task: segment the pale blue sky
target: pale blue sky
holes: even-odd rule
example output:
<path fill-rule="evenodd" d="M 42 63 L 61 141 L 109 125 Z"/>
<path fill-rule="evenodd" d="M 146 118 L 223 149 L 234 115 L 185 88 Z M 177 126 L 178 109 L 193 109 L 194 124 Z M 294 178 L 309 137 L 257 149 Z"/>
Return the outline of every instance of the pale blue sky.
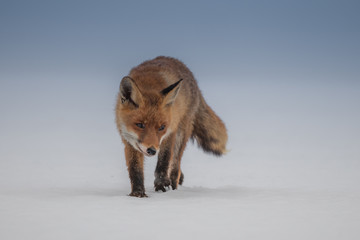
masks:
<path fill-rule="evenodd" d="M 20 152 L 37 160 L 44 149 L 59 154 L 70 154 L 81 146 L 84 152 L 91 150 L 109 152 L 118 149 L 121 143 L 114 124 L 114 106 L 120 80 L 131 68 L 145 60 L 161 55 L 172 56 L 184 61 L 194 73 L 207 101 L 224 120 L 229 129 L 231 144 L 239 144 L 234 138 L 241 138 L 245 129 L 273 129 L 296 122 L 305 129 L 320 129 L 327 125 L 329 132 L 347 132 L 347 142 L 353 142 L 352 136 L 358 131 L 360 84 L 360 1 L 290 1 L 73 1 L 0 1 L 0 149 L 4 159 L 10 160 Z M 301 125 L 307 118 L 308 128 Z M 346 125 L 347 130 L 341 130 Z"/>
<path fill-rule="evenodd" d="M 0 72 L 9 75 L 20 73 L 36 75 L 40 72 L 43 74 L 95 72 L 120 74 L 125 73 L 135 64 L 158 55 L 167 55 L 180 58 L 201 76 L 211 69 L 213 75 L 241 76 L 258 75 L 309 74 L 315 76 L 337 76 L 344 80 L 354 80 L 359 77 L 360 61 L 360 5 L 359 1 L 292 1 L 286 1 L 0 1 Z"/>

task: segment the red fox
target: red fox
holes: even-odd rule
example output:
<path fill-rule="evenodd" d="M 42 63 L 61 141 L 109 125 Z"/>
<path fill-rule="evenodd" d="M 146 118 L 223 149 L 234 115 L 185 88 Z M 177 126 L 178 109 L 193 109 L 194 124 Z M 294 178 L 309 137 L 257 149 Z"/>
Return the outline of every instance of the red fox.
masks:
<path fill-rule="evenodd" d="M 130 196 L 141 197 L 147 197 L 145 192 L 143 166 L 144 156 L 154 156 L 158 151 L 158 159 L 155 174 L 154 186 L 156 191 L 165 191 L 170 185 L 174 191 L 183 182 L 184 176 L 180 167 L 181 159 L 187 143 L 190 138 L 195 139 L 200 147 L 206 152 L 219 156 L 225 153 L 227 138 L 226 127 L 222 121 L 206 103 L 199 89 L 196 81 L 191 71 L 180 61 L 173 58 L 160 56 L 152 60 L 146 61 L 131 70 L 129 75 L 122 78 L 116 106 L 116 123 L 125 147 L 125 156 L 131 184 L 131 191 Z"/>

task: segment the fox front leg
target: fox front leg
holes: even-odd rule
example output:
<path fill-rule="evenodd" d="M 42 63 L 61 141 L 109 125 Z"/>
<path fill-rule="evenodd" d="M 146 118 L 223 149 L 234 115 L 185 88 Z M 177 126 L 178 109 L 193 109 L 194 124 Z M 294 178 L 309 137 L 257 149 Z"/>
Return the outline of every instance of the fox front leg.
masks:
<path fill-rule="evenodd" d="M 174 142 L 174 137 L 175 137 L 172 133 L 168 138 L 164 140 L 163 144 L 161 145 L 160 152 L 159 152 L 157 165 L 155 171 L 155 179 L 154 183 L 155 191 L 159 191 L 160 190 L 164 192 L 166 192 L 166 188 L 170 186 L 170 179 L 168 175 L 168 171 L 170 162 L 172 157 L 172 150 Z"/>
<path fill-rule="evenodd" d="M 143 154 L 137 151 L 131 146 L 127 143 L 125 145 L 125 154 L 131 185 L 131 191 L 130 196 L 141 197 L 148 197 L 145 193 L 144 180 L 144 168 L 143 164 L 144 162 L 144 158 Z"/>

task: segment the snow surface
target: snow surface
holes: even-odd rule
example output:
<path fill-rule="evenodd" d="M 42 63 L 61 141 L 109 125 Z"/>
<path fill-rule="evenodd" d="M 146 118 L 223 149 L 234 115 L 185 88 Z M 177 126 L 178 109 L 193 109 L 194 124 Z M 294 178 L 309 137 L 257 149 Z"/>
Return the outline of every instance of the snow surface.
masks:
<path fill-rule="evenodd" d="M 359 109 L 360 89 L 357 83 L 346 84 L 317 82 L 265 82 L 239 83 L 233 80 L 225 87 L 214 82 L 198 82 L 208 102 L 226 123 L 229 133 L 229 153 L 221 158 L 205 154 L 190 142 L 183 157 L 182 166 L 185 177 L 184 185 L 177 190 L 164 193 L 153 192 L 153 183 L 156 158 L 146 158 L 145 179 L 148 198 L 141 199 L 129 197 L 130 185 L 125 164 L 121 141 L 115 128 L 113 112 L 116 89 L 93 87 L 86 85 L 82 97 L 78 96 L 79 89 L 70 90 L 58 88 L 57 92 L 41 93 L 35 98 L 25 102 L 3 92 L 2 98 L 12 102 L 17 111 L 11 111 L 3 108 L 4 115 L 0 140 L 0 240 L 47 239 L 267 239 L 359 239 L 360 235 L 360 146 L 360 113 Z M 56 98 L 65 93 L 68 101 Z M 26 91 L 21 93 L 22 98 L 27 99 Z M 107 94 L 93 94 L 99 92 Z"/>

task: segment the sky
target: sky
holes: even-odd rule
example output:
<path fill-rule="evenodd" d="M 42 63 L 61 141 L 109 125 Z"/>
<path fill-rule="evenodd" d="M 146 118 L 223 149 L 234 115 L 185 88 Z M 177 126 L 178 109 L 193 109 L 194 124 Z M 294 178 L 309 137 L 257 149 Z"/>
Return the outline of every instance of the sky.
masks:
<path fill-rule="evenodd" d="M 269 75 L 282 74 L 286 77 L 299 74 L 325 78 L 341 77 L 341 81 L 346 80 L 355 81 L 359 74 L 359 50 L 360 34 L 359 27 L 360 19 L 358 12 L 360 5 L 357 1 L 314 1 L 161 1 L 1 1 L 0 19 L 1 39 L 0 49 L 1 55 L 0 59 L 2 76 L 24 73 L 24 75 L 83 73 L 95 74 L 102 73 L 124 75 L 132 67 L 140 62 L 158 55 L 165 55 L 177 57 L 195 69 L 198 73 L 206 77 L 226 75 L 241 81 L 247 81 L 242 78 L 249 75 Z"/>
<path fill-rule="evenodd" d="M 60 155 L 75 150 L 78 143 L 98 139 L 83 147 L 95 149 L 100 142 L 113 142 L 119 139 L 115 129 L 113 111 L 120 80 L 135 66 L 144 61 L 160 55 L 172 56 L 182 60 L 193 72 L 205 96 L 218 112 L 226 112 L 225 122 L 230 122 L 232 114 L 237 114 L 236 107 L 245 105 L 251 109 L 252 103 L 264 103 L 262 111 L 289 111 L 291 104 L 305 111 L 308 106 L 314 106 L 307 113 L 324 111 L 331 116 L 345 116 L 341 123 L 356 127 L 353 123 L 358 119 L 359 108 L 351 104 L 358 100 L 360 68 L 360 18 L 359 13 L 360 5 L 358 1 L 316 1 L 119 1 L 0 1 L 0 124 L 1 132 L 0 143 L 4 161 L 8 161 L 20 148 L 35 159 L 39 153 L 56 150 Z M 241 91 L 248 96 L 255 95 L 250 101 L 240 96 Z M 276 109 L 276 104 L 285 104 L 290 104 L 287 108 Z M 263 117 L 259 109 L 252 118 L 259 119 Z M 229 101 L 234 107 L 230 111 L 224 110 Z M 228 94 L 230 88 L 242 90 L 235 93 Z M 109 138 L 109 132 L 114 132 L 113 138 Z M 276 100 L 276 96 L 284 96 Z"/>

